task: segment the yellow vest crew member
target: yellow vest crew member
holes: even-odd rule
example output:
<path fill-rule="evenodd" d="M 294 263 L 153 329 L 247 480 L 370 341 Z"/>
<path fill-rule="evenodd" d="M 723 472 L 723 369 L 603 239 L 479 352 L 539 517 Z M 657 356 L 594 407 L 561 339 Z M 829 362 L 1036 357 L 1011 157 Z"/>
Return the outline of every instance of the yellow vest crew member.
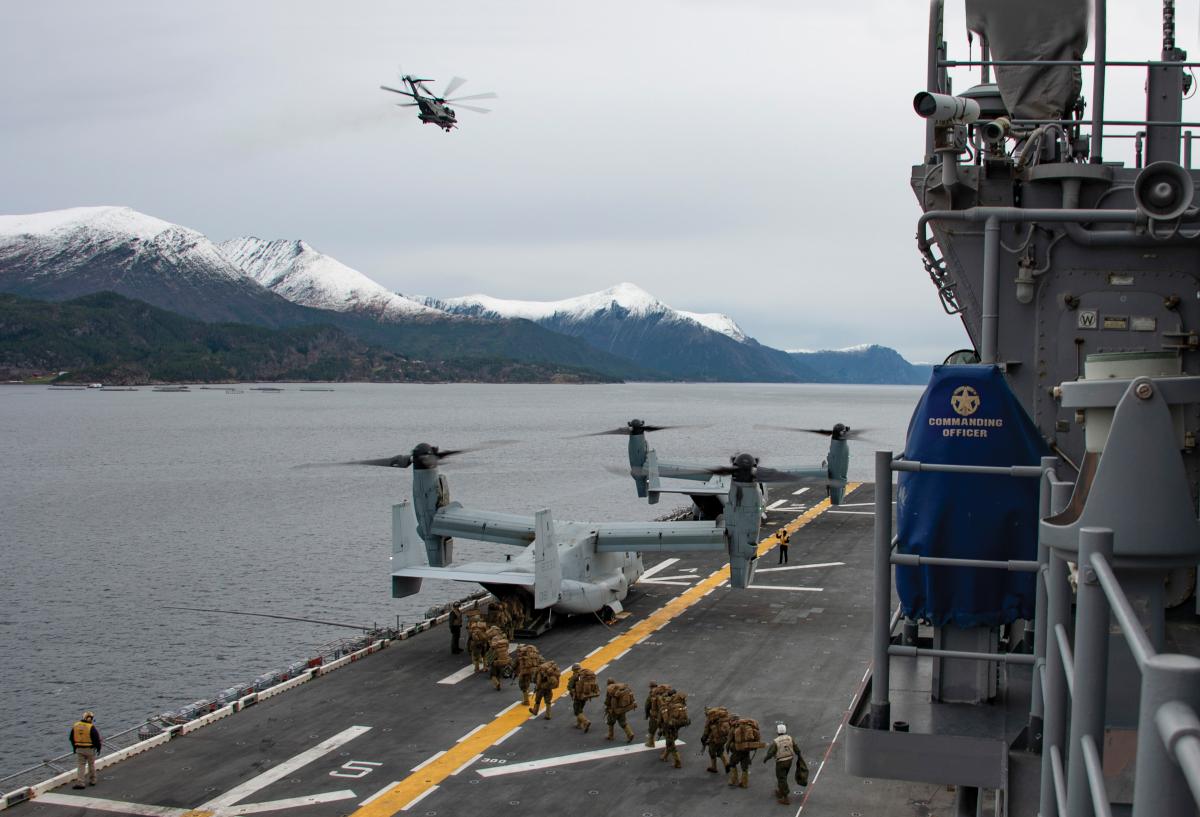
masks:
<path fill-rule="evenodd" d="M 69 733 L 70 742 L 77 759 L 77 770 L 76 781 L 73 788 L 82 790 L 86 783 L 94 786 L 97 782 L 95 759 L 102 746 L 101 737 L 94 723 L 94 714 L 90 711 L 83 713 L 80 720 L 73 725 Z"/>

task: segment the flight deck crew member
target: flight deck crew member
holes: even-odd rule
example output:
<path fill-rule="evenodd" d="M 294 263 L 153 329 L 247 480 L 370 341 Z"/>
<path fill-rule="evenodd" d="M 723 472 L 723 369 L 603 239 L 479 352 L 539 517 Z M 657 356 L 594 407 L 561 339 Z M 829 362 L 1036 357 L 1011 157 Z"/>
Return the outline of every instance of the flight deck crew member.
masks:
<path fill-rule="evenodd" d="M 788 561 L 788 550 L 790 542 L 790 536 L 786 529 L 781 529 L 775 534 L 778 541 L 778 548 L 779 552 L 778 561 L 779 564 L 786 564 Z"/>
<path fill-rule="evenodd" d="M 94 714 L 88 711 L 83 713 L 81 719 L 73 725 L 69 733 L 70 742 L 77 759 L 77 775 L 73 789 L 83 789 L 86 785 L 95 785 L 97 781 L 95 759 L 102 746 L 101 737 L 94 723 Z"/>
<path fill-rule="evenodd" d="M 790 805 L 788 775 L 794 758 L 796 762 L 796 782 L 803 787 L 807 785 L 808 769 L 801 755 L 800 750 L 792 736 L 786 734 L 786 726 L 782 723 L 777 725 L 777 736 L 769 747 L 763 759 L 764 764 L 774 756 L 776 762 L 775 767 L 777 783 L 777 801 L 784 805 Z"/>
<path fill-rule="evenodd" d="M 452 654 L 457 654 L 463 652 L 460 643 L 460 639 L 463 620 L 463 616 L 458 603 L 454 603 L 450 611 L 448 623 L 451 636 L 451 650 Z"/>

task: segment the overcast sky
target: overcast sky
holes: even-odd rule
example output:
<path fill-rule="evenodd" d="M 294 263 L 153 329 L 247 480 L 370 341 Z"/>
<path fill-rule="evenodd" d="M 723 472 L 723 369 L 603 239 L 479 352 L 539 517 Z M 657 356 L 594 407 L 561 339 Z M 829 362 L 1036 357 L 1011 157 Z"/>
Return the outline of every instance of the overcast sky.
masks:
<path fill-rule="evenodd" d="M 838 348 L 869 341 L 896 347 L 910 360 L 935 361 L 967 342 L 958 320 L 943 314 L 912 239 L 919 210 L 907 185 L 910 165 L 921 160 L 923 130 L 910 105 L 924 78 L 926 1 L 691 0 L 350 2 L 12 1 L 0 5 L 0 213 L 21 213 L 83 205 L 122 204 L 199 230 L 213 237 L 301 238 L 396 291 L 448 297 L 478 292 L 509 298 L 558 299 L 632 280 L 678 309 L 726 312 L 762 342 L 782 348 Z M 460 112 L 461 129 L 449 134 L 420 122 L 377 85 L 395 82 L 400 68 L 432 78 L 439 92 L 454 74 L 471 79 L 459 94 L 497 91 L 490 115 Z M 1110 1 L 1110 60 L 1156 57 L 1161 36 L 1158 0 Z M 1142 74 L 1125 68 L 1110 82 L 1109 117 L 1143 118 Z M 1199 56 L 1195 3 L 1179 8 L 1179 45 Z M 966 56 L 961 3 L 949 0 L 947 34 L 953 54 Z"/>

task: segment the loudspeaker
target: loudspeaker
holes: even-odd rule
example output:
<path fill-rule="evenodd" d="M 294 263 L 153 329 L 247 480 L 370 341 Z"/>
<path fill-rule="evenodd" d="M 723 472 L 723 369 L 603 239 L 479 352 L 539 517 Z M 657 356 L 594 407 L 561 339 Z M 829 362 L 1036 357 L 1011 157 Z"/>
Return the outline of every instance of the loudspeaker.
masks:
<path fill-rule="evenodd" d="M 1145 166 L 1135 181 L 1133 191 L 1137 208 L 1149 215 L 1151 219 L 1168 221 L 1178 218 L 1192 205 L 1194 189 L 1192 177 L 1189 172 L 1176 163 L 1167 161 L 1158 161 Z"/>

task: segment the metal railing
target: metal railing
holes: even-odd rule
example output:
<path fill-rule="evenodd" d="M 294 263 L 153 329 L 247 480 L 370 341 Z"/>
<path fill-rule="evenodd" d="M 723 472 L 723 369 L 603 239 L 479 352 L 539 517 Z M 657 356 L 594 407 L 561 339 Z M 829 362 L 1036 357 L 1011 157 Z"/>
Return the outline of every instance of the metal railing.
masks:
<path fill-rule="evenodd" d="M 1043 687 L 1044 706 L 1041 817 L 1082 817 L 1111 814 L 1103 768 L 1110 620 L 1115 621 L 1140 673 L 1136 769 L 1132 813 L 1134 817 L 1182 817 L 1194 815 L 1200 807 L 1200 693 L 1200 657 L 1157 652 L 1113 568 L 1113 531 L 1103 528 L 1081 528 L 1078 553 L 1048 548 L 1039 576 L 1049 598 L 1044 621 L 1037 621 L 1037 632 L 1052 632 L 1059 648 L 1048 652 L 1044 669 L 1035 676 L 1035 685 Z M 1078 566 L 1073 646 L 1067 631 L 1071 611 L 1067 559 L 1078 557 Z"/>
<path fill-rule="evenodd" d="M 1035 665 L 1036 655 L 1013 653 L 991 653 L 927 648 L 890 644 L 897 617 L 888 618 L 891 608 L 892 565 L 964 567 L 1035 573 L 1041 568 L 1037 560 L 993 560 L 924 556 L 894 552 L 897 541 L 892 532 L 893 472 L 949 473 L 970 476 L 1007 476 L 1015 478 L 1042 478 L 1057 460 L 1045 457 L 1038 466 L 987 466 L 929 463 L 895 458 L 891 451 L 877 451 L 875 456 L 874 611 L 873 662 L 869 720 L 872 729 L 890 729 L 890 656 L 945 658 L 1013 664 Z M 1049 502 L 1048 480 L 1041 485 L 1044 504 Z"/>
<path fill-rule="evenodd" d="M 980 560 L 895 553 L 892 517 L 892 476 L 895 471 L 1002 475 L 1040 478 L 1039 519 L 1067 505 L 1072 485 L 1052 479 L 1056 458 L 1045 457 L 1039 466 L 990 467 L 923 463 L 894 459 L 892 452 L 878 451 L 875 459 L 874 622 L 869 724 L 872 729 L 890 730 L 890 656 L 931 657 L 1033 665 L 1029 726 L 1030 749 L 1042 752 L 1039 817 L 1108 817 L 1112 814 L 1103 771 L 1110 619 L 1116 623 L 1141 675 L 1132 817 L 1195 817 L 1200 803 L 1200 657 L 1158 652 L 1113 568 L 1113 531 L 1100 528 L 1081 528 L 1077 553 L 1039 544 L 1038 560 Z M 897 564 L 953 566 L 1033 572 L 1037 574 L 1033 655 L 928 649 L 890 643 L 900 616 L 892 614 L 892 566 Z M 1068 561 L 1077 559 L 1078 567 L 1074 617 Z"/>

